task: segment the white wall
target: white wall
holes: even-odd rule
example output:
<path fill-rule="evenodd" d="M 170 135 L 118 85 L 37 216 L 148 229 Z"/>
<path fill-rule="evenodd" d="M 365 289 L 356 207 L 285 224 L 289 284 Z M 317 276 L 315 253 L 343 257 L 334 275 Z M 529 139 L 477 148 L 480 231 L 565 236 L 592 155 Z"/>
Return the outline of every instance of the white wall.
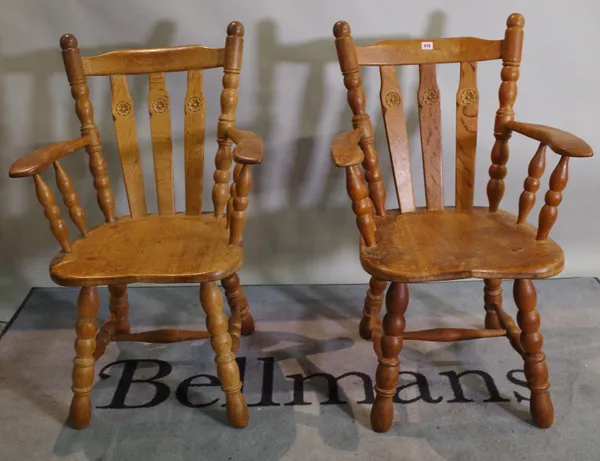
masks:
<path fill-rule="evenodd" d="M 78 136 L 78 127 L 57 41 L 65 31 L 76 35 L 84 55 L 125 47 L 155 47 L 196 43 L 222 47 L 227 23 L 235 19 L 245 24 L 246 36 L 237 126 L 255 131 L 265 138 L 265 164 L 255 169 L 245 240 L 247 261 L 242 273 L 243 283 L 315 283 L 364 282 L 368 279 L 358 263 L 357 232 L 345 189 L 344 173 L 331 165 L 328 148 L 333 135 L 351 126 L 331 31 L 335 20 L 347 19 L 359 44 L 386 38 L 415 38 L 469 35 L 493 39 L 503 38 L 506 17 L 516 10 L 526 17 L 524 54 L 516 110 L 518 120 L 551 125 L 574 132 L 594 146 L 600 145 L 597 113 L 600 101 L 597 72 L 600 4 L 594 1 L 433 1 L 411 2 L 386 1 L 350 2 L 342 0 L 292 2 L 272 0 L 201 2 L 191 1 L 130 0 L 126 1 L 15 0 L 3 3 L 0 19 L 0 158 L 2 277 L 4 295 L 18 286 L 49 286 L 48 263 L 57 248 L 29 180 L 8 180 L 8 167 L 17 157 L 45 144 Z M 552 236 L 564 247 L 567 257 L 565 276 L 600 275 L 600 221 L 594 199 L 600 195 L 599 158 L 572 161 L 570 179 Z M 479 85 L 481 96 L 476 193 L 476 204 L 486 204 L 485 188 L 497 98 L 500 62 L 480 64 Z M 115 148 L 110 111 L 110 93 L 106 78 L 94 78 L 90 86 L 119 212 L 126 212 L 127 206 Z M 458 77 L 458 65 L 444 65 L 437 71 L 442 98 L 447 203 L 454 202 L 454 100 Z M 514 134 L 503 207 L 515 213 L 527 165 L 538 144 Z M 415 68 L 399 73 L 405 96 L 418 201 L 423 200 L 415 94 Z M 374 70 L 365 72 L 365 83 L 388 191 L 388 206 L 395 206 L 389 163 L 378 104 L 378 76 Z M 153 180 L 146 108 L 147 80 L 135 77 L 130 83 L 137 112 L 147 189 L 153 195 Z M 66 159 L 63 164 L 73 177 L 91 224 L 100 219 L 83 152 Z M 207 179 L 211 172 L 220 85 L 220 72 L 207 72 Z M 182 109 L 173 114 L 178 207 L 183 205 Z M 168 75 L 173 107 L 182 102 L 185 92 L 185 75 Z M 559 158 L 549 154 L 548 171 Z M 204 197 L 211 197 L 208 178 Z M 155 210 L 155 197 L 149 202 Z"/>

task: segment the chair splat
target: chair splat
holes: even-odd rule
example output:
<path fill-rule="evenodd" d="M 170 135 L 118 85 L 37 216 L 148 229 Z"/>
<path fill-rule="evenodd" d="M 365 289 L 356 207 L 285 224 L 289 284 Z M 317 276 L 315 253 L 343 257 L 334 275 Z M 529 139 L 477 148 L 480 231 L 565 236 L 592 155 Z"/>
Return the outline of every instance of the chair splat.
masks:
<path fill-rule="evenodd" d="M 420 64 L 419 69 L 420 80 L 418 92 L 418 102 L 424 178 L 427 210 L 439 210 L 444 208 L 443 193 L 443 181 L 441 131 L 440 93 L 437 84 L 435 64 Z"/>
<path fill-rule="evenodd" d="M 203 70 L 189 70 L 187 76 L 187 93 L 185 98 L 184 137 L 185 167 L 185 191 L 186 213 L 198 215 L 202 212 L 203 189 L 204 159 L 205 121 L 205 102 L 203 90 Z"/>
<path fill-rule="evenodd" d="M 455 206 L 459 209 L 467 210 L 473 208 L 475 174 L 478 118 L 479 96 L 477 88 L 477 62 L 461 62 L 460 67 L 460 82 L 456 97 L 456 173 Z"/>
<path fill-rule="evenodd" d="M 171 128 L 170 99 L 167 91 L 164 73 L 149 73 L 149 80 L 148 109 L 149 110 L 156 186 L 158 208 L 159 214 L 174 214 L 174 207 L 173 171 L 172 160 L 172 139 Z"/>

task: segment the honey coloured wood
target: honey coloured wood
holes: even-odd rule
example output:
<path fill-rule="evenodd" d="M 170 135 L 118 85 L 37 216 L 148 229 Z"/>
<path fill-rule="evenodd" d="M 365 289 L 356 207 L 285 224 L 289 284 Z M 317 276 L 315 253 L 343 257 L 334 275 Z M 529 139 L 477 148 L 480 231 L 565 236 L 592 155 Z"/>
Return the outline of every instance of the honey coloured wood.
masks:
<path fill-rule="evenodd" d="M 216 357 L 217 372 L 225 394 L 228 419 L 233 427 L 243 427 L 248 424 L 248 410 L 241 392 L 240 375 L 235 356 L 241 336 L 254 332 L 254 322 L 237 273 L 243 262 L 243 232 L 251 187 L 251 167 L 263 161 L 263 142 L 255 133 L 237 128 L 235 115 L 243 49 L 243 27 L 238 21 L 228 25 L 224 48 L 209 48 L 197 45 L 156 49 L 118 50 L 97 56 L 82 57 L 75 36 L 66 33 L 61 39 L 62 54 L 82 137 L 40 148 L 16 161 L 9 171 L 11 177 L 32 177 L 37 196 L 52 231 L 62 250 L 51 261 L 50 276 L 59 285 L 80 287 L 72 385 L 73 394 L 69 419 L 72 426 L 81 430 L 89 425 L 95 363 L 115 341 L 166 343 L 210 338 Z M 207 331 L 168 329 L 131 332 L 127 284 L 137 282 L 160 283 L 198 283 L 201 287 L 201 303 L 207 316 Z M 124 186 L 129 206 L 129 215 L 116 216 L 114 198 L 86 77 L 109 76 L 112 97 L 111 108 Z M 204 70 L 223 66 L 221 109 L 218 126 L 213 195 L 214 213 L 203 211 L 205 120 Z M 98 204 L 104 216 L 104 222 L 89 228 L 84 211 L 69 174 L 58 161 L 81 148 L 86 150 Z M 171 110 L 184 111 L 185 212 L 178 212 L 175 206 L 174 158 Z M 41 175 L 53 164 L 56 183 L 69 216 L 79 231 L 80 237 L 71 239 L 51 188 Z M 183 107 L 170 99 L 166 72 L 187 71 L 188 85 Z M 136 108 L 127 83 L 128 74 L 148 74 L 147 104 Z M 145 110 L 149 113 L 152 157 L 142 157 L 138 140 L 136 115 Z M 153 164 L 158 213 L 149 215 L 141 160 Z M 111 316 L 98 328 L 98 297 L 96 285 L 109 285 Z M 223 314 L 221 294 L 215 284 L 221 279 L 232 311 L 230 320 Z M 236 165 L 231 185 L 231 166 L 234 161 Z"/>
<path fill-rule="evenodd" d="M 593 153 L 586 142 L 567 132 L 546 126 L 516 122 L 514 109 L 521 63 L 525 20 L 517 13 L 508 16 L 503 40 L 490 40 L 470 37 L 412 40 L 388 40 L 356 48 L 349 24 L 340 20 L 333 28 L 338 59 L 352 114 L 352 130 L 336 136 L 330 145 L 333 164 L 346 169 L 347 187 L 360 236 L 360 259 L 362 266 L 371 277 L 359 326 L 360 337 L 371 340 L 379 363 L 376 378 L 377 397 L 371 412 L 372 428 L 379 433 L 389 430 L 392 424 L 401 350 L 404 340 L 451 341 L 506 337 L 515 351 L 523 358 L 528 387 L 531 392 L 531 414 L 534 424 L 541 428 L 549 427 L 554 420 L 541 335 L 532 279 L 549 278 L 561 272 L 565 256 L 559 245 L 548 237 L 557 218 L 563 192 L 567 184 L 569 158 L 588 157 Z M 408 306 L 408 283 L 473 278 L 484 279 L 484 328 L 438 328 L 405 332 L 404 314 Z M 494 138 L 487 187 L 488 207 L 476 206 L 476 161 L 479 125 L 480 98 L 477 73 L 480 61 L 501 60 L 499 104 L 493 129 Z M 454 206 L 445 203 L 440 92 L 436 79 L 436 64 L 456 63 L 460 77 L 456 95 L 456 149 Z M 360 74 L 360 66 L 378 66 L 381 78 L 380 99 L 399 209 L 386 210 L 382 175 Z M 499 208 L 505 191 L 510 139 L 514 131 L 541 143 L 530 162 L 519 203 L 518 217 Z M 547 147 L 561 156 L 552 173 L 539 217 L 538 228 L 527 223 L 545 168 Z M 421 156 L 409 153 L 409 135 L 404 107 L 415 98 L 418 108 Z M 418 65 L 419 85 L 416 92 L 402 90 L 395 66 Z M 516 322 L 502 307 L 502 280 L 515 280 L 514 296 L 519 310 Z M 418 158 L 422 157 L 425 203 L 416 203 L 411 169 Z M 386 299 L 386 316 L 381 320 L 380 312 L 386 287 L 390 283 Z"/>

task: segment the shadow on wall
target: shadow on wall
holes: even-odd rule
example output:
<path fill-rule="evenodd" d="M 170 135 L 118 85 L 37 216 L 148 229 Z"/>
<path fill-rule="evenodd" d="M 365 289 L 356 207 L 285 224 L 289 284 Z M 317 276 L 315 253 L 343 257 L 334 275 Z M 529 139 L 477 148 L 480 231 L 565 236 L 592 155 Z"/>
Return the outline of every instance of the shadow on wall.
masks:
<path fill-rule="evenodd" d="M 250 198 L 251 206 L 258 211 L 249 216 L 245 236 L 246 245 L 245 250 L 246 262 L 243 271 L 254 271 L 260 275 L 261 283 L 274 284 L 296 280 L 317 282 L 320 278 L 314 275 L 314 267 L 322 260 L 333 258 L 349 248 L 358 249 L 358 233 L 350 200 L 345 193 L 345 175 L 342 169 L 336 168 L 330 160 L 329 145 L 334 135 L 352 129 L 351 120 L 352 114 L 345 100 L 346 92 L 340 72 L 339 83 L 335 87 L 327 86 L 325 78 L 327 66 L 334 66 L 339 71 L 333 37 L 297 44 L 280 44 L 278 25 L 269 19 L 258 24 L 256 36 L 258 43 L 258 86 L 256 95 L 257 121 L 253 130 L 265 140 L 265 163 L 253 170 L 255 196 Z M 304 96 L 298 115 L 289 115 L 299 121 L 292 146 L 277 145 L 275 141 L 276 120 L 283 114 L 275 114 L 276 101 L 275 82 L 278 66 L 283 63 L 293 63 L 306 66 L 308 70 L 303 92 Z M 395 197 L 395 192 L 381 111 L 371 113 L 375 136 L 375 143 L 384 177 L 388 197 Z M 327 133 L 327 143 L 318 143 L 318 136 L 323 132 L 322 123 L 328 93 L 344 94 L 339 100 L 345 101 L 339 110 L 335 132 Z M 422 36 L 434 38 L 443 36 L 446 14 L 440 11 L 431 12 Z M 252 205 L 258 198 L 269 199 L 272 194 L 284 194 L 286 207 L 276 212 L 260 212 L 266 207 L 260 203 Z M 308 206 L 304 197 L 314 174 L 322 178 L 318 186 L 322 193 Z M 411 38 L 400 34 L 391 36 L 354 37 L 356 44 L 362 46 L 381 40 Z M 407 114 L 407 129 L 409 137 L 418 131 L 418 115 L 416 110 Z M 285 177 L 277 182 L 287 185 L 284 190 L 273 190 L 273 177 L 281 175 Z M 379 89 L 370 92 L 366 87 L 367 99 L 379 98 Z M 418 157 L 414 160 L 420 163 L 420 152 L 412 152 Z M 402 81 L 401 69 L 397 77 Z"/>
<path fill-rule="evenodd" d="M 253 170 L 254 182 L 245 234 L 246 263 L 242 272 L 252 275 L 253 281 L 265 284 L 317 281 L 323 278 L 314 272 L 320 261 L 328 261 L 350 248 L 357 249 L 358 233 L 349 198 L 345 194 L 345 173 L 332 165 L 328 150 L 330 140 L 335 134 L 351 129 L 351 113 L 345 101 L 345 90 L 341 76 L 336 87 L 327 87 L 325 73 L 328 66 L 338 67 L 333 37 L 292 45 L 280 43 L 277 26 L 272 20 L 264 20 L 254 30 L 246 33 L 246 47 L 258 47 L 256 68 L 258 85 L 255 91 L 256 121 L 254 126 L 239 126 L 257 132 L 265 140 L 265 163 Z M 44 249 L 59 247 L 50 233 L 31 184 L 23 179 L 21 188 L 6 184 L 9 164 L 2 163 L 0 193 L 7 195 L 19 191 L 19 213 L 7 216 L 4 224 L 8 234 L 2 239 L 6 290 L 18 285 L 27 286 L 32 283 L 23 270 L 23 261 L 38 258 Z M 0 89 L 7 75 L 23 73 L 34 77 L 28 125 L 38 143 L 27 147 L 31 150 L 59 140 L 52 133 L 56 131 L 49 109 L 53 103 L 50 82 L 52 74 L 65 74 L 59 47 L 53 49 L 0 58 Z M 126 197 L 110 114 L 111 98 L 109 89 L 100 101 L 91 94 L 96 109 L 95 120 L 99 128 L 109 175 L 117 204 L 123 204 Z M 282 63 L 294 63 L 308 67 L 308 77 L 304 83 L 304 98 L 296 116 L 292 107 L 287 114 L 277 114 L 276 73 Z M 102 221 L 88 168 L 87 155 L 73 155 L 61 161 L 71 178 L 87 217 L 88 228 Z M 80 47 L 83 56 L 101 54 L 115 49 L 171 46 L 176 24 L 164 21 L 156 24 L 145 41 L 138 43 L 126 43 L 105 47 Z M 382 119 L 380 112 L 373 119 L 376 144 L 389 197 L 394 197 L 394 190 Z M 328 142 L 316 142 L 321 135 L 325 96 L 336 92 L 344 102 L 339 108 L 336 132 L 325 133 Z M 277 145 L 276 122 L 281 115 L 297 119 L 298 123 L 287 145 Z M 446 18 L 443 12 L 433 12 L 422 35 L 428 37 L 442 37 Z M 207 131 L 205 184 L 212 180 L 216 133 Z M 136 80 L 129 88 L 138 113 L 145 110 L 147 83 Z M 77 235 L 55 186 L 50 170 L 45 177 L 55 192 L 55 198 L 72 237 Z M 79 123 L 69 98 L 67 133 L 77 136 Z M 354 37 L 358 46 L 384 39 L 408 37 L 396 34 L 392 36 Z M 407 113 L 409 136 L 418 130 L 417 112 Z M 313 186 L 321 189 L 318 199 L 307 204 L 306 194 Z M 4 123 L 0 128 L 0 138 L 9 145 L 10 133 Z M 181 131 L 174 127 L 173 146 L 183 145 Z M 8 114 L 11 110 L 0 99 L 0 111 Z M 366 92 L 369 98 L 378 97 L 378 90 Z M 268 206 L 275 196 L 279 207 Z M 208 112 L 207 118 L 217 118 L 219 114 Z M 212 207 L 205 192 L 205 207 Z M 12 162 L 16 155 L 2 156 Z M 312 186 L 311 177 L 321 179 Z M 220 88 L 204 88 L 208 91 L 220 91 Z M 176 186 L 183 189 L 183 177 Z M 246 73 L 250 71 L 249 63 L 245 62 Z M 279 191 L 276 183 L 285 185 Z"/>
<path fill-rule="evenodd" d="M 52 118 L 51 108 L 55 103 L 51 88 L 51 78 L 56 74 L 64 78 L 64 92 L 68 91 L 68 84 L 57 36 L 56 47 L 16 56 L 0 56 L 0 96 L 9 91 L 4 82 L 10 74 L 29 74 L 32 78 L 28 125 L 32 138 L 42 141 L 25 147 L 24 152 L 3 154 L 0 161 L 0 195 L 15 200 L 11 195 L 18 191 L 19 214 L 5 215 L 2 229 L 6 234 L 2 235 L 1 246 L 3 257 L 2 269 L 4 273 L 0 287 L 3 295 L 10 295 L 11 291 L 31 286 L 31 280 L 23 271 L 23 261 L 40 257 L 44 249 L 55 248 L 58 252 L 59 246 L 50 231 L 41 206 L 36 198 L 32 181 L 20 179 L 20 190 L 16 180 L 7 178 L 10 165 L 16 158 L 45 145 L 69 139 L 56 139 L 56 126 Z M 71 178 L 80 203 L 86 214 L 88 229 L 104 219 L 98 206 L 88 165 L 88 158 L 84 151 L 80 151 L 81 155 L 71 155 L 60 161 Z M 95 121 L 99 128 L 112 189 L 116 199 L 125 195 L 117 150 L 114 142 L 105 142 L 108 133 L 114 140 L 114 130 L 110 115 L 95 113 Z M 176 27 L 173 22 L 163 21 L 157 23 L 151 30 L 147 39 L 139 43 L 124 43 L 108 47 L 80 47 L 82 56 L 96 55 L 122 48 L 149 48 L 167 46 L 171 43 Z M 78 235 L 78 231 L 69 218 L 53 178 L 53 169 L 49 168 L 45 175 L 45 179 L 54 192 L 56 204 L 61 208 L 61 215 L 68 226 L 69 234 L 72 238 Z M 73 99 L 69 98 L 65 113 L 69 114 L 65 131 L 72 138 L 78 137 L 80 124 L 75 112 Z M 147 98 L 141 85 L 135 85 L 130 89 L 132 100 L 141 108 Z M 8 124 L 0 124 L 0 138 L 5 145 L 11 145 Z M 0 100 L 0 113 L 11 113 L 4 100 Z M 105 107 L 110 108 L 110 91 L 105 94 Z M 15 307 L 22 299 L 15 299 Z M 97 99 L 94 106 L 99 106 Z"/>

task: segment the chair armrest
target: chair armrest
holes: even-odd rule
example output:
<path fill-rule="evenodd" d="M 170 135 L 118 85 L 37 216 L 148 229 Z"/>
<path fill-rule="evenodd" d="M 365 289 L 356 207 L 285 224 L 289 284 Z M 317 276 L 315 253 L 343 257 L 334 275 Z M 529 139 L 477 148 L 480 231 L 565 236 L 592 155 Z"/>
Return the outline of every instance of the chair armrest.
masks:
<path fill-rule="evenodd" d="M 236 163 L 249 165 L 254 164 L 260 164 L 263 159 L 263 143 L 261 137 L 250 131 L 233 128 L 233 129 L 228 130 L 227 135 L 236 145 L 236 146 L 232 153 L 233 158 Z"/>
<path fill-rule="evenodd" d="M 334 137 L 331 146 L 331 154 L 334 164 L 339 167 L 345 167 L 362 164 L 364 158 L 364 154 L 359 145 L 359 143 L 362 137 L 362 131 L 357 128 L 354 130 L 340 134 Z"/>
<path fill-rule="evenodd" d="M 506 125 L 508 129 L 515 131 L 528 137 L 536 140 L 548 146 L 555 152 L 560 155 L 571 157 L 590 157 L 594 154 L 591 148 L 585 141 L 570 133 L 548 126 L 510 121 Z"/>
<path fill-rule="evenodd" d="M 27 177 L 32 176 L 44 172 L 48 166 L 62 157 L 67 155 L 79 149 L 88 145 L 89 141 L 88 136 L 49 145 L 39 149 L 15 161 L 12 165 L 9 171 L 10 178 Z"/>

